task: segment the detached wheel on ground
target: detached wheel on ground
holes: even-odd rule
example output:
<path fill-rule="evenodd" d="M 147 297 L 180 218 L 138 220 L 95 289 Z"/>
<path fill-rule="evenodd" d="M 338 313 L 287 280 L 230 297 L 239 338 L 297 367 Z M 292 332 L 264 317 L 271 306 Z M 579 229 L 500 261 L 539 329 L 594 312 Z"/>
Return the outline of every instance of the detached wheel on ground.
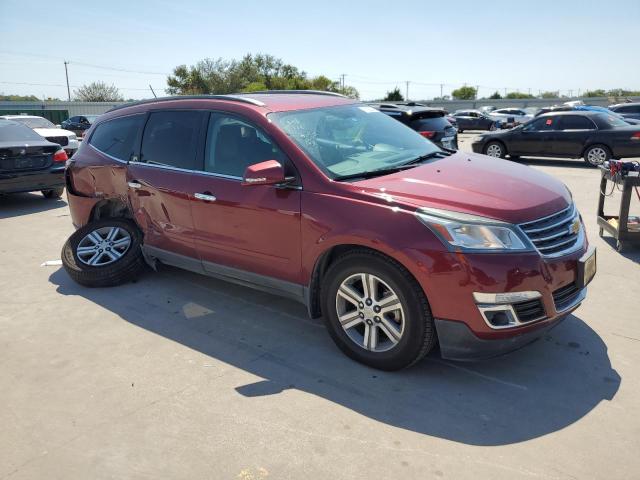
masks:
<path fill-rule="evenodd" d="M 604 145 L 592 145 L 585 150 L 583 157 L 586 163 L 592 166 L 597 167 L 601 165 L 606 161 L 610 160 L 612 155 L 608 147 Z"/>
<path fill-rule="evenodd" d="M 340 349 L 352 359 L 381 370 L 396 370 L 413 365 L 425 356 L 436 343 L 436 331 L 427 300 L 422 290 L 408 271 L 396 262 L 380 254 L 363 250 L 346 254 L 336 260 L 328 269 L 322 289 L 323 315 L 330 335 Z"/>
<path fill-rule="evenodd" d="M 48 199 L 58 199 L 62 197 L 64 190 L 63 186 L 55 189 L 42 190 L 41 192 L 44 197 Z"/>
<path fill-rule="evenodd" d="M 141 250 L 142 236 L 136 225 L 130 220 L 119 218 L 109 218 L 93 222 L 77 230 L 68 240 L 63 247 L 61 257 L 65 269 L 72 279 L 83 286 L 92 287 L 105 287 L 118 285 L 126 282 L 135 280 L 145 268 L 146 264 Z"/>
<path fill-rule="evenodd" d="M 495 141 L 491 141 L 485 146 L 484 150 L 484 154 L 488 156 L 499 158 L 504 158 L 506 154 L 506 150 L 504 146 L 501 142 Z"/>

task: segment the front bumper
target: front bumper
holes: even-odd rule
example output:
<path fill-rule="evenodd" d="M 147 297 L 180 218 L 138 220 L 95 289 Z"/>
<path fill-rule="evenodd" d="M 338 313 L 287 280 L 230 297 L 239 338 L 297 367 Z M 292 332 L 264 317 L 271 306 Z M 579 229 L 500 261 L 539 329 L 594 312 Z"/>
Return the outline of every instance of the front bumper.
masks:
<path fill-rule="evenodd" d="M 64 174 L 65 165 L 61 165 L 42 171 L 10 172 L 0 173 L 0 193 L 15 193 L 45 190 L 62 187 L 65 185 Z"/>

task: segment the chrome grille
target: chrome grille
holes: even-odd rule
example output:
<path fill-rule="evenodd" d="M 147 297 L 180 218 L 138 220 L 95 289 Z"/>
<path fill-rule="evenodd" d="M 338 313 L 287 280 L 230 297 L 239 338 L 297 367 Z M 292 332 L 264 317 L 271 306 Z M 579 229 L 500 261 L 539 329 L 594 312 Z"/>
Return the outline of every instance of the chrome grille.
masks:
<path fill-rule="evenodd" d="M 553 297 L 555 305 L 556 311 L 560 312 L 566 309 L 570 305 L 572 304 L 580 292 L 580 291 L 575 282 L 555 290 L 553 293 Z"/>
<path fill-rule="evenodd" d="M 578 243 L 582 235 L 582 225 L 578 217 L 578 213 L 573 203 L 563 210 L 552 215 L 519 225 L 522 230 L 541 254 L 545 256 L 559 256 L 572 250 Z"/>

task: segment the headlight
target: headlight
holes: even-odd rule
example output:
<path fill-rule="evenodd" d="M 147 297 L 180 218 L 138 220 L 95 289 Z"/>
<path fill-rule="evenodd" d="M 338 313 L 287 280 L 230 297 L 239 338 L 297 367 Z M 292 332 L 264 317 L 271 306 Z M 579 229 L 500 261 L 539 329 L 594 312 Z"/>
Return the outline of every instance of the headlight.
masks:
<path fill-rule="evenodd" d="M 436 233 L 447 246 L 468 250 L 507 251 L 522 251 L 533 250 L 527 239 L 522 236 L 514 225 L 489 218 L 444 210 L 428 208 L 423 208 L 416 212 L 417 218 Z"/>

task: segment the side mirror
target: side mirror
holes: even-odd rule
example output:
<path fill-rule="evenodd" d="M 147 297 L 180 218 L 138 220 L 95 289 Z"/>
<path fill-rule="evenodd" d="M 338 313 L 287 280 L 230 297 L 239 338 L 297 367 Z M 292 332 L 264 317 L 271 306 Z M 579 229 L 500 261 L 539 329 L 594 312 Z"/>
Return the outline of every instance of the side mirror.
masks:
<path fill-rule="evenodd" d="M 272 185 L 284 183 L 286 180 L 283 166 L 277 160 L 269 160 L 248 166 L 245 171 L 242 184 L 247 186 L 252 185 Z"/>

